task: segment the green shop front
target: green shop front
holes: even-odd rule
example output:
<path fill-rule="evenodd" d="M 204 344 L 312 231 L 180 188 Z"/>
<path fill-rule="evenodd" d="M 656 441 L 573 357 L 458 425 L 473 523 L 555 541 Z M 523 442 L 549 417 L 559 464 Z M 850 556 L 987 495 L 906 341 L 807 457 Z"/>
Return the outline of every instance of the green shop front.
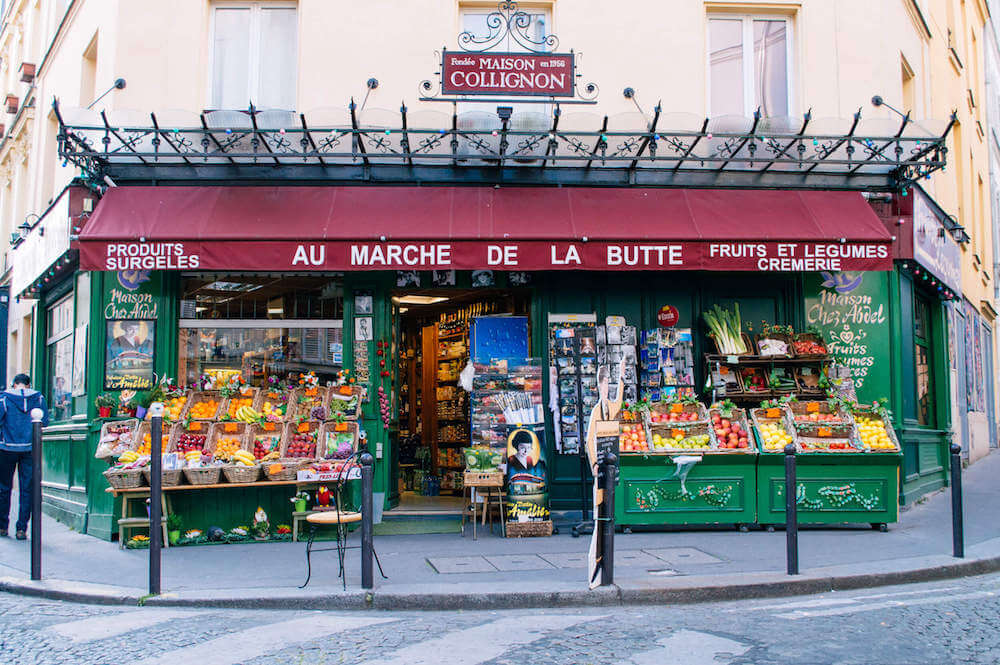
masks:
<path fill-rule="evenodd" d="M 187 386 L 219 370 L 239 371 L 252 383 L 270 376 L 313 372 L 325 383 L 346 368 L 369 393 L 360 423 L 376 462 L 376 489 L 388 517 L 420 507 L 455 515 L 462 506 L 460 450 L 470 442 L 470 405 L 455 379 L 470 357 L 469 327 L 479 318 L 523 318 L 527 355 L 558 371 L 551 333 L 561 319 L 605 324 L 610 317 L 642 333 L 661 328 L 663 310 L 674 313 L 673 325 L 690 338 L 690 374 L 676 385 L 703 398 L 715 349 L 700 314 L 715 305 L 739 304 L 747 327 L 771 324 L 824 328 L 832 357 L 851 369 L 860 399 L 891 397 L 894 371 L 874 371 L 900 362 L 892 356 L 893 284 L 901 274 L 890 268 L 888 234 L 859 194 L 736 191 L 425 188 L 301 188 L 121 187 L 106 192 L 79 239 L 80 269 L 66 270 L 57 284 L 33 289 L 52 329 L 39 332 L 39 367 L 54 405 L 67 367 L 78 367 L 72 348 L 86 347 L 85 391 L 46 433 L 46 506 L 50 512 L 100 538 L 115 533 L 116 504 L 101 473 L 107 464 L 93 457 L 102 423 L 93 401 L 98 394 L 148 390 L 157 377 L 168 376 Z M 191 527 L 243 525 L 259 504 L 278 522 L 290 521 L 292 490 L 267 486 L 175 493 L 174 508 Z M 731 454 L 696 464 L 686 482 L 712 484 L 735 478 L 739 487 L 722 501 L 709 493 L 707 507 L 728 513 L 678 521 L 752 523 L 756 521 L 757 455 Z M 557 435 L 554 414 L 547 408 L 545 438 L 551 510 L 578 511 L 589 493 L 578 446 Z M 699 208 L 725 212 L 731 218 L 724 228 L 686 218 L 702 237 L 725 235 L 728 239 L 691 241 L 663 226 L 663 211 Z M 747 223 L 781 207 L 790 217 L 787 228 L 802 228 L 802 220 L 843 213 L 811 237 L 774 241 L 777 232 Z M 643 467 L 646 481 L 672 475 L 671 461 L 661 456 L 651 465 L 623 459 L 624 490 L 630 465 Z M 630 230 L 609 224 L 613 209 L 630 209 L 629 222 L 646 240 L 612 241 Z M 126 344 L 141 346 L 151 361 L 124 367 L 114 362 Z M 825 271 L 792 270 L 824 253 Z M 67 345 L 59 335 L 63 319 L 79 321 Z M 895 506 L 896 485 L 886 487 L 882 500 Z M 67 505 L 60 483 L 80 497 Z M 556 385 L 543 382 L 545 405 Z M 856 233 L 843 244 L 829 236 Z M 578 240 L 541 240 L 542 235 Z M 847 343 L 852 333 L 865 343 Z M 588 220 L 576 210 L 593 210 Z"/>

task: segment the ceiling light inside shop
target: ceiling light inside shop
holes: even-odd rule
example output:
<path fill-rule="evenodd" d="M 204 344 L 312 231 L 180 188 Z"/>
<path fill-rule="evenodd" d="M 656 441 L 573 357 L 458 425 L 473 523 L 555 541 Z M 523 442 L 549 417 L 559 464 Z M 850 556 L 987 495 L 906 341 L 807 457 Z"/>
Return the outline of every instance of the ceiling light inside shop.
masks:
<path fill-rule="evenodd" d="M 408 295 L 398 298 L 398 304 L 418 305 L 426 305 L 440 303 L 449 299 L 445 297 L 427 296 L 419 295 Z"/>
<path fill-rule="evenodd" d="M 267 312 L 270 315 L 281 315 L 285 312 L 282 307 L 268 307 Z"/>

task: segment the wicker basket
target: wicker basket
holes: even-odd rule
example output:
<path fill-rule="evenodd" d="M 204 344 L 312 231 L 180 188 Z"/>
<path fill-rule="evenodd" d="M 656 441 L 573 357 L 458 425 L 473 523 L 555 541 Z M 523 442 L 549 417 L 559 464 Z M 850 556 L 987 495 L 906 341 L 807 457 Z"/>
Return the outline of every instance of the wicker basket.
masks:
<path fill-rule="evenodd" d="M 111 488 L 118 490 L 135 489 L 143 486 L 144 480 L 143 470 L 138 468 L 132 469 L 119 470 L 109 469 L 103 473 Z"/>
<path fill-rule="evenodd" d="M 183 478 L 183 469 L 165 469 L 161 471 L 161 485 L 164 487 L 171 487 L 180 485 Z M 142 473 L 146 483 L 151 485 L 151 467 L 143 467 Z"/>
<path fill-rule="evenodd" d="M 311 409 L 317 406 L 321 406 L 326 407 L 326 402 L 328 395 L 328 388 L 321 386 L 315 388 L 316 394 L 311 397 L 311 401 L 300 403 L 299 399 L 306 399 L 310 397 L 306 395 L 308 389 L 304 388 L 296 388 L 290 399 L 290 409 L 293 413 L 290 419 L 306 418 L 310 418 L 311 414 Z"/>
<path fill-rule="evenodd" d="M 742 332 L 741 337 L 747 349 L 747 352 L 740 354 L 733 354 L 723 353 L 719 346 L 718 339 L 712 335 L 712 339 L 716 349 L 717 354 L 726 356 L 737 355 L 741 357 L 745 356 L 754 355 L 756 348 L 752 340 L 746 332 Z"/>
<path fill-rule="evenodd" d="M 308 465 L 309 461 L 296 458 L 291 459 L 280 459 L 272 463 L 264 464 L 262 467 L 266 479 L 272 481 L 288 481 L 296 479 L 298 470 Z M 281 467 L 276 471 L 271 470 L 276 467 Z"/>
<path fill-rule="evenodd" d="M 214 465 L 210 466 L 198 467 L 190 467 L 183 469 L 184 474 L 189 483 L 193 485 L 211 485 L 218 484 L 222 467 Z"/>
<path fill-rule="evenodd" d="M 218 391 L 192 391 L 182 412 L 180 420 L 185 420 L 195 404 L 206 402 L 215 401 L 218 405 L 215 411 L 210 418 L 201 418 L 198 420 L 214 420 L 218 418 L 222 407 L 223 399 Z"/>
<path fill-rule="evenodd" d="M 261 471 L 261 465 L 250 466 L 246 466 L 238 465 L 227 465 L 222 467 L 222 471 L 227 481 L 234 484 L 246 484 L 255 482 L 260 479 Z"/>
<path fill-rule="evenodd" d="M 192 421 L 190 424 L 193 429 L 188 429 L 180 422 L 173 425 L 171 430 L 171 434 L 167 451 L 170 452 L 177 452 L 180 436 L 185 433 L 200 434 L 206 437 L 205 445 L 207 445 L 209 435 L 211 427 L 211 423 L 207 421 Z M 202 450 L 206 447 L 203 445 Z"/>
<path fill-rule="evenodd" d="M 103 442 L 110 436 L 108 431 L 112 428 L 121 428 L 128 431 L 117 435 L 123 450 L 134 450 L 133 445 L 138 424 L 138 420 L 134 419 L 127 419 L 125 420 L 110 420 L 103 423 L 100 434 L 99 442 Z"/>
<path fill-rule="evenodd" d="M 250 425 L 247 429 L 247 448 L 253 455 L 257 436 L 271 435 L 276 436 L 277 440 L 274 450 L 280 454 L 286 431 L 286 427 L 280 423 L 268 423 L 273 429 L 265 429 L 266 425 L 256 424 Z"/>
<path fill-rule="evenodd" d="M 503 472 L 489 472 L 473 471 L 465 470 L 463 479 L 464 487 L 502 487 L 504 483 L 504 476 Z"/>
<path fill-rule="evenodd" d="M 769 333 L 758 335 L 756 339 L 756 348 L 759 355 L 764 358 L 775 359 L 790 358 L 795 356 L 792 346 L 793 336 L 781 333 Z M 787 348 L 787 352 L 783 354 L 775 354 L 773 353 L 765 354 L 762 343 L 767 340 L 775 340 L 786 344 Z"/>
<path fill-rule="evenodd" d="M 260 404 L 263 402 L 262 393 L 259 388 L 251 387 L 244 393 L 230 397 L 223 398 L 217 417 L 221 418 L 228 414 L 230 418 L 235 419 L 236 417 L 234 413 L 229 413 L 232 402 L 236 399 L 250 399 L 249 407 L 259 411 Z"/>
<path fill-rule="evenodd" d="M 205 445 L 203 450 L 212 453 L 213 459 L 216 447 L 220 438 L 229 437 L 238 439 L 240 444 L 240 449 L 249 451 L 247 447 L 247 438 L 248 424 L 240 422 L 230 422 L 218 422 L 211 425 Z"/>
<path fill-rule="evenodd" d="M 184 402 L 178 415 L 178 418 L 174 419 L 169 417 L 165 407 L 164 414 L 164 422 L 178 422 L 184 414 L 191 396 L 191 391 L 183 391 Z M 165 399 L 163 402 L 165 406 L 170 399 Z M 150 418 L 148 411 L 147 413 L 146 420 Z"/>
<path fill-rule="evenodd" d="M 550 519 L 543 521 L 529 521 L 525 522 L 515 521 L 508 521 L 505 526 L 506 530 L 506 536 L 509 538 L 538 537 L 551 536 L 553 531 L 553 523 Z"/>
<path fill-rule="evenodd" d="M 357 422 L 353 421 L 346 421 L 340 424 L 340 426 L 346 426 L 346 430 L 337 430 L 338 424 L 332 421 L 325 421 L 321 426 L 318 435 L 316 455 L 318 459 L 335 459 L 323 455 L 326 451 L 326 442 L 329 434 L 342 433 L 349 433 L 353 435 L 352 452 L 356 452 L 359 444 L 359 426 Z"/>
<path fill-rule="evenodd" d="M 821 354 L 808 354 L 795 352 L 796 357 L 801 358 L 825 358 L 829 353 L 828 346 L 821 336 L 813 333 L 800 333 L 795 336 L 794 341 L 807 341 L 814 342 L 821 345 L 828 352 Z"/>
<path fill-rule="evenodd" d="M 285 425 L 285 430 L 280 455 L 280 459 L 288 459 L 287 450 L 295 434 L 299 433 L 299 427 L 303 425 L 307 427 L 309 432 L 313 434 L 316 440 L 312 450 L 312 455 L 300 457 L 290 458 L 305 461 L 310 461 L 316 458 L 317 449 L 319 442 L 319 431 L 322 423 L 318 421 L 305 421 L 301 423 L 290 422 Z"/>

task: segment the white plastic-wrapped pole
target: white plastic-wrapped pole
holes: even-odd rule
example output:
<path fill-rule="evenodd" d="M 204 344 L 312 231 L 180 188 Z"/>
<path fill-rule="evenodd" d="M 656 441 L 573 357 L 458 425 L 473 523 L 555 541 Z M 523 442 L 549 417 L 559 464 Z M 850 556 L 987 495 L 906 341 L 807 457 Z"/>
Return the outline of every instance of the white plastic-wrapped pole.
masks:
<path fill-rule="evenodd" d="M 30 415 L 32 423 L 32 470 L 31 503 L 31 580 L 41 580 L 41 563 L 42 483 L 42 421 L 45 413 L 39 408 L 31 409 Z"/>

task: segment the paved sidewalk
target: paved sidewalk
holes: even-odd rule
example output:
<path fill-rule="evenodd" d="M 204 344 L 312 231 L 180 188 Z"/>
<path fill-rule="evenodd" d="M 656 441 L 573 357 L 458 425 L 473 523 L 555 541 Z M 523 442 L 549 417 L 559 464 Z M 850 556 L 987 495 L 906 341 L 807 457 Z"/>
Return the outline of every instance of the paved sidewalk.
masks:
<path fill-rule="evenodd" d="M 585 559 L 589 538 L 571 538 L 568 525 L 556 537 L 506 540 L 482 530 L 478 541 L 455 534 L 380 536 L 374 541 L 388 580 L 377 577 L 373 596 L 360 591 L 360 566 L 357 549 L 348 552 L 348 593 L 343 593 L 337 575 L 335 551 L 314 554 L 313 580 L 304 592 L 297 588 L 305 579 L 304 543 L 277 543 L 169 548 L 163 551 L 162 587 L 167 596 L 154 602 L 259 606 L 384 606 L 433 608 L 676 601 L 798 593 L 930 579 L 1000 569 L 1000 521 L 995 518 L 1000 501 L 1000 454 L 991 455 L 966 470 L 964 483 L 967 559 L 951 559 L 950 493 L 942 492 L 903 512 L 899 522 L 884 534 L 861 526 L 801 530 L 799 546 L 802 576 L 785 576 L 785 540 L 784 531 L 682 530 L 617 535 L 615 587 L 595 593 L 586 591 Z M 122 550 L 116 545 L 76 533 L 48 518 L 44 522 L 43 585 L 28 585 L 29 544 L 0 538 L 0 589 L 52 594 L 106 602 L 136 602 L 147 586 L 147 550 Z"/>

